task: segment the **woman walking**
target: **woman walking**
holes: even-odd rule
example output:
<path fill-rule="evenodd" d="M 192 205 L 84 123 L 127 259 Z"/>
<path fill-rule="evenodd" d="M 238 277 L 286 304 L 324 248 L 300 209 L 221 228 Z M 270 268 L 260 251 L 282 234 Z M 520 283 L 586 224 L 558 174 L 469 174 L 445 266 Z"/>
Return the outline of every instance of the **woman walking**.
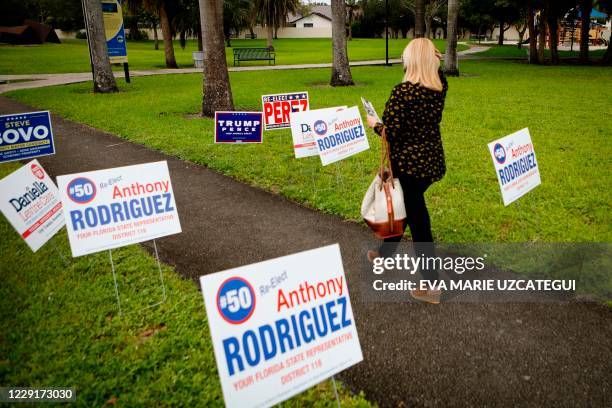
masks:
<path fill-rule="evenodd" d="M 405 228 L 409 226 L 416 253 L 434 257 L 433 240 L 429 215 L 425 200 L 424 194 L 434 181 L 439 181 L 444 175 L 446 170 L 442 143 L 439 126 L 441 121 L 448 84 L 440 66 L 440 54 L 431 41 L 425 38 L 419 38 L 411 41 L 405 49 L 402 56 L 405 72 L 403 81 L 394 87 L 385 108 L 382 123 L 377 122 L 375 118 L 368 116 L 367 123 L 381 136 L 384 129 L 390 148 L 391 165 L 395 176 L 399 178 L 403 190 L 407 216 Z M 384 239 L 385 243 L 391 242 L 396 244 L 383 244 L 378 251 L 368 251 L 368 258 L 372 260 L 379 256 L 389 256 L 395 249 L 402 237 Z M 439 303 L 440 290 L 415 290 L 410 292 L 414 298 L 431 303 Z M 421 272 L 424 278 L 435 282 L 438 278 L 436 269 L 423 268 Z"/>

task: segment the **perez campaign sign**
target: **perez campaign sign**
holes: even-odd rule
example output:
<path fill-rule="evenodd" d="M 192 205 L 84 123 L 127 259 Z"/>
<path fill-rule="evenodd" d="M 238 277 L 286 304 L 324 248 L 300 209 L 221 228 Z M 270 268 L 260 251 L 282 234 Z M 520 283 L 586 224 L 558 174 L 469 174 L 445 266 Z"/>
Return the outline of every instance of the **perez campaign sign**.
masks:
<path fill-rule="evenodd" d="M 265 124 L 265 130 L 272 130 L 290 127 L 290 112 L 297 112 L 309 110 L 309 105 L 308 92 L 303 92 L 267 95 L 262 96 L 263 111 Z"/>
<path fill-rule="evenodd" d="M 23 113 L 0 116 L 0 162 L 6 162 L 25 159 L 53 154 L 55 153 L 52 129 L 49 111 L 39 112 Z"/>
<path fill-rule="evenodd" d="M 181 228 L 166 161 L 158 162 L 59 176 L 57 180 L 63 205 L 69 240 L 74 257 L 145 241 L 181 232 Z"/>
<path fill-rule="evenodd" d="M 7 219 L 22 237 L 31 249 L 35 252 L 60 230 L 64 224 L 64 219 L 62 213 L 62 205 L 59 199 L 58 189 L 37 160 L 33 160 L 0 181 L 0 191 L 2 191 L 2 199 L 0 203 L 0 209 Z"/>
<path fill-rule="evenodd" d="M 530 137 L 529 130 L 526 128 L 515 133 L 490 143 L 488 145 L 494 164 L 502 194 L 504 205 L 506 206 L 526 194 L 541 183 L 538 165 L 536 159 L 534 148 Z"/>
<path fill-rule="evenodd" d="M 339 246 L 335 244 L 325 247 L 204 276 L 200 278 L 213 344 L 226 407 L 269 407 L 282 401 L 363 360 L 343 267 Z"/>
<path fill-rule="evenodd" d="M 215 143 L 262 143 L 262 112 L 215 112 Z"/>
<path fill-rule="evenodd" d="M 355 106 L 341 111 L 321 113 L 313 123 L 313 128 L 319 155 L 324 166 L 339 161 L 363 151 L 369 149 L 369 145 L 368 141 L 358 108 Z"/>
<path fill-rule="evenodd" d="M 329 108 L 314 110 L 304 111 L 292 113 L 290 115 L 293 144 L 296 159 L 313 156 L 318 156 L 318 151 L 315 140 L 315 136 L 313 128 L 315 121 L 322 115 L 330 114 L 346 108 L 346 106 L 339 107 Z"/>

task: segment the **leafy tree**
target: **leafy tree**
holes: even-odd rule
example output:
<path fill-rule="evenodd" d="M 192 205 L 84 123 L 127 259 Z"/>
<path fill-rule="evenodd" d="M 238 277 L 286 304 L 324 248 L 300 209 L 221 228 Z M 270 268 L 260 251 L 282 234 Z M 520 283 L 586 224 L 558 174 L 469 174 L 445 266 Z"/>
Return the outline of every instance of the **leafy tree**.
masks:
<path fill-rule="evenodd" d="M 274 50 L 273 43 L 274 31 L 280 27 L 285 23 L 287 15 L 291 12 L 294 13 L 298 11 L 301 6 L 300 0 L 254 0 L 254 7 L 263 25 L 265 25 L 267 30 L 267 46 L 270 50 Z"/>
<path fill-rule="evenodd" d="M 224 32 L 227 47 L 231 47 L 231 34 L 234 33 L 238 34 L 244 29 L 252 25 L 252 15 L 254 11 L 252 2 L 248 0 L 224 0 L 224 16 L 223 20 Z"/>

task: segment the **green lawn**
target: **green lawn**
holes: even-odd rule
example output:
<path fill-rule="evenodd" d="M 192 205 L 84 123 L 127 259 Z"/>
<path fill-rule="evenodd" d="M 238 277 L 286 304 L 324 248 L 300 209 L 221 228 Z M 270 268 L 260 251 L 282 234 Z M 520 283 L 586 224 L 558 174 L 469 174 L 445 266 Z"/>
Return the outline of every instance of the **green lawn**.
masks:
<path fill-rule="evenodd" d="M 524 63 L 500 61 L 464 61 L 460 66 L 465 76 L 452 78 L 442 125 L 448 172 L 443 181 L 434 185 L 427 193 L 435 239 L 446 242 L 521 242 L 525 241 L 568 242 L 576 241 L 605 242 L 612 240 L 611 216 L 612 184 L 609 175 L 612 147 L 609 141 L 612 128 L 609 118 L 611 76 L 607 67 L 530 66 Z M 215 169 L 250 183 L 282 194 L 318 209 L 358 221 L 361 198 L 373 176 L 378 159 L 379 139 L 370 132 L 371 150 L 334 165 L 322 167 L 318 158 L 293 159 L 289 130 L 266 132 L 262 145 L 237 146 L 213 145 L 213 120 L 193 118 L 201 103 L 201 75 L 168 75 L 134 79 L 132 86 L 121 85 L 123 92 L 111 95 L 92 95 L 90 83 L 14 92 L 8 95 L 39 108 L 47 108 L 70 119 L 112 132 L 124 138 Z M 402 68 L 362 67 L 352 69 L 357 86 L 346 88 L 328 87 L 329 69 L 282 71 L 273 73 L 247 72 L 230 73 L 236 110 L 261 110 L 260 95 L 277 92 L 309 90 L 312 108 L 359 104 L 359 95 L 365 95 L 381 111 L 392 86 L 400 80 Z M 540 166 L 542 185 L 514 204 L 504 208 L 486 143 L 525 127 L 530 129 Z"/>
<path fill-rule="evenodd" d="M 516 45 L 505 45 L 501 46 L 497 45 L 483 44 L 483 46 L 491 47 L 487 50 L 472 55 L 476 56 L 489 57 L 522 58 L 527 59 L 528 49 L 528 45 L 523 46 L 520 50 Z M 574 49 L 576 51 L 559 51 L 559 55 L 561 58 L 572 57 L 578 57 L 579 51 L 579 44 L 575 44 Z M 604 54 L 606 50 L 593 50 L 589 52 L 590 58 L 596 59 L 601 58 Z M 550 52 L 547 48 L 544 53 L 548 59 L 550 56 Z M 475 42 L 471 45 L 477 45 Z"/>
<path fill-rule="evenodd" d="M 0 45 L 0 74 L 23 74 L 46 73 L 85 72 L 90 70 L 89 58 L 86 40 L 64 40 L 63 44 L 52 44 L 21 46 Z M 331 39 L 280 39 L 274 41 L 277 64 L 299 64 L 332 62 Z M 162 43 L 160 41 L 160 50 L 154 50 L 153 41 L 127 42 L 130 68 L 136 70 L 165 68 L 165 60 Z M 349 56 L 352 61 L 385 59 L 385 39 L 353 39 L 349 44 Z M 174 42 L 176 60 L 180 67 L 193 67 L 192 52 L 197 50 L 197 41 L 189 40 L 185 49 L 181 49 L 178 41 Z M 391 39 L 389 43 L 390 58 L 398 58 L 409 40 Z M 265 47 L 265 40 L 241 40 L 232 40 L 232 47 Z M 233 54 L 231 48 L 226 48 L 228 65 L 233 66 Z M 435 40 L 437 47 L 443 51 L 445 47 L 445 41 Z M 241 65 L 266 65 L 268 62 L 248 62 Z M 466 45 L 459 45 L 459 50 L 468 49 Z"/>
<path fill-rule="evenodd" d="M 78 406 L 89 407 L 116 406 L 127 407 L 224 406 L 201 293 L 193 282 L 184 280 L 169 266 L 163 267 L 167 298 L 165 304 L 142 311 L 144 307 L 161 299 L 157 267 L 153 258 L 137 245 L 113 251 L 113 258 L 118 271 L 124 316 L 118 316 L 108 252 L 72 259 L 64 229 L 34 255 L 2 216 L 0 222 L 0 243 L 2 284 L 0 290 L 0 382 L 1 386 L 75 387 Z M 331 382 L 326 381 L 287 402 L 283 406 L 301 407 L 305 406 L 336 407 Z M 354 396 L 341 386 L 342 407 L 370 407 L 363 395 Z M 17 168 L 16 164 L 0 165 L 0 179 Z"/>

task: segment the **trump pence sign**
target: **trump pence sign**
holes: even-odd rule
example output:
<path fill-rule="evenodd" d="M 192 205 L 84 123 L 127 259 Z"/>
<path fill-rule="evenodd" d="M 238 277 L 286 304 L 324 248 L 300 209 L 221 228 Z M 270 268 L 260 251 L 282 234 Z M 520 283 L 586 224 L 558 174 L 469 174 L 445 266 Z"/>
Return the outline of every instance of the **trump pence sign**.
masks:
<path fill-rule="evenodd" d="M 59 199 L 58 189 L 37 160 L 33 160 L 0 181 L 0 191 L 2 191 L 2 198 L 0 202 L 0 209 L 7 219 L 31 249 L 35 252 L 60 230 L 64 224 L 64 220 L 62 212 L 62 205 Z"/>
<path fill-rule="evenodd" d="M 262 112 L 237 112 L 217 111 L 215 114 L 215 143 L 262 143 L 262 135 L 263 131 Z"/>
<path fill-rule="evenodd" d="M 356 106 L 336 112 L 325 111 L 320 113 L 315 113 L 313 127 L 316 144 L 321 161 L 323 166 L 339 161 L 356 154 L 369 149 L 369 145 L 365 130 L 362 121 L 359 110 Z"/>
<path fill-rule="evenodd" d="M 339 245 L 329 246 L 204 276 L 200 280 L 226 407 L 268 407 L 278 403 L 363 360 L 340 253 Z"/>
<path fill-rule="evenodd" d="M 48 111 L 23 113 L 0 116 L 0 162 L 6 162 L 31 158 L 54 154 L 55 150 L 50 115 Z"/>
<path fill-rule="evenodd" d="M 539 168 L 536 158 L 534 147 L 530 135 L 529 130 L 526 128 L 488 144 L 493 161 L 501 191 L 504 204 L 506 206 L 529 192 L 541 183 Z"/>
<path fill-rule="evenodd" d="M 58 182 L 71 249 L 74 257 L 145 241 L 181 232 L 181 228 L 168 169 L 166 161 L 157 162 L 60 176 Z"/>
<path fill-rule="evenodd" d="M 272 130 L 286 128 L 290 127 L 290 113 L 309 110 L 309 105 L 308 92 L 304 91 L 303 92 L 287 93 L 282 94 L 262 95 L 262 101 L 264 118 L 265 130 Z"/>

